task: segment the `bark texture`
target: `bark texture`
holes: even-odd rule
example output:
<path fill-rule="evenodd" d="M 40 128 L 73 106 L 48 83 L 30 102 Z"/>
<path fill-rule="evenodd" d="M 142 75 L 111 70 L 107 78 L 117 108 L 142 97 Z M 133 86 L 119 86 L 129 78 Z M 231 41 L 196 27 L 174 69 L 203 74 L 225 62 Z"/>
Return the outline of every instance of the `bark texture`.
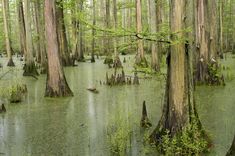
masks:
<path fill-rule="evenodd" d="M 144 49 L 143 40 L 138 38 L 137 43 L 137 49 L 136 60 L 136 64 L 143 67 L 147 67 L 148 65 L 147 61 L 144 55 Z M 142 9 L 141 0 L 136 0 L 136 27 L 137 35 L 140 35 L 141 37 L 142 29 Z"/>
<path fill-rule="evenodd" d="M 46 30 L 47 46 L 48 67 L 48 71 L 46 89 L 45 96 L 50 97 L 68 96 L 72 96 L 73 94 L 69 87 L 67 83 L 61 63 L 59 55 L 59 49 L 57 32 L 56 19 L 55 0 L 45 0 L 45 26 Z"/>
<path fill-rule="evenodd" d="M 38 75 L 38 72 L 35 65 L 33 54 L 33 48 L 32 35 L 31 22 L 30 1 L 28 0 L 24 0 L 24 6 L 25 14 L 24 12 L 25 27 L 26 47 L 25 60 L 24 71 L 23 76 L 33 76 Z"/>
<path fill-rule="evenodd" d="M 3 14 L 4 26 L 5 39 L 6 49 L 8 57 L 8 61 L 7 66 L 15 66 L 14 61 L 13 63 L 12 55 L 11 44 L 9 34 L 9 25 L 8 21 L 7 14 L 8 11 L 6 6 L 8 5 L 8 0 L 2 0 L 2 10 Z"/>
<path fill-rule="evenodd" d="M 195 20 L 196 28 L 196 49 L 197 55 L 196 60 L 197 64 L 196 77 L 196 81 L 201 84 L 205 84 L 216 85 L 221 84 L 223 83 L 221 78 L 217 77 L 217 73 L 212 72 L 213 69 L 218 69 L 218 64 L 216 59 L 217 57 L 217 53 L 218 53 L 216 44 L 217 42 L 217 37 L 216 16 L 217 14 L 216 9 L 216 1 L 202 0 L 196 0 L 196 22 Z"/>
<path fill-rule="evenodd" d="M 156 6 L 160 4 L 156 4 L 155 1 L 155 0 L 149 0 L 149 4 L 150 16 L 150 30 L 152 34 L 156 34 L 157 30 L 157 16 L 160 16 L 156 14 L 160 12 L 158 11 L 157 13 Z M 152 41 L 151 46 L 152 60 L 151 65 L 152 69 L 156 71 L 160 71 L 160 67 L 158 51 L 159 49 L 157 45 L 159 43 L 153 42 Z"/>
<path fill-rule="evenodd" d="M 70 60 L 70 55 L 68 47 L 68 43 L 66 35 L 66 31 L 65 27 L 64 16 L 63 1 L 61 0 L 57 1 L 56 0 L 56 5 L 57 27 L 58 41 L 59 45 L 60 55 L 62 60 L 62 64 L 65 66 L 72 66 L 73 64 L 73 62 L 71 58 Z"/>
<path fill-rule="evenodd" d="M 170 50 L 167 59 L 168 69 L 167 76 L 167 80 L 165 94 L 165 99 L 163 109 L 163 113 L 157 127 L 154 131 L 151 136 L 152 142 L 159 143 L 166 131 L 169 131 L 170 136 L 173 137 L 178 134 L 179 136 L 184 128 L 194 123 L 199 127 L 201 126 L 197 113 L 194 101 L 193 90 L 192 67 L 192 56 L 189 50 L 189 46 L 187 42 L 181 42 L 170 46 Z M 171 41 L 176 41 L 179 39 L 185 39 L 186 34 L 182 31 L 185 27 L 186 23 L 185 22 L 186 14 L 185 10 L 186 2 L 185 0 L 171 0 L 170 17 L 170 28 L 172 32 L 178 32 L 171 36 Z"/>
<path fill-rule="evenodd" d="M 18 19 L 19 25 L 20 41 L 21 53 L 22 55 L 26 55 L 26 39 L 25 24 L 24 15 L 23 4 L 22 0 L 19 0 L 18 3 Z"/>

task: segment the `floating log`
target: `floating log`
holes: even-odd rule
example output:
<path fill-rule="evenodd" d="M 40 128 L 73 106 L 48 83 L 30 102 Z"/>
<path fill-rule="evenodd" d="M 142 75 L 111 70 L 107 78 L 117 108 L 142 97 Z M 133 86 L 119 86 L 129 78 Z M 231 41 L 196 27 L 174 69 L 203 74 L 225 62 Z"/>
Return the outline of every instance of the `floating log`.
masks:
<path fill-rule="evenodd" d="M 98 93 L 100 92 L 95 88 L 94 87 L 92 88 L 88 88 L 86 89 L 92 92 L 97 94 Z"/>
<path fill-rule="evenodd" d="M 152 125 L 149 119 L 148 118 L 147 112 L 146 105 L 145 101 L 143 101 L 142 114 L 141 123 L 141 127 L 146 128 L 148 128 L 152 126 Z"/>

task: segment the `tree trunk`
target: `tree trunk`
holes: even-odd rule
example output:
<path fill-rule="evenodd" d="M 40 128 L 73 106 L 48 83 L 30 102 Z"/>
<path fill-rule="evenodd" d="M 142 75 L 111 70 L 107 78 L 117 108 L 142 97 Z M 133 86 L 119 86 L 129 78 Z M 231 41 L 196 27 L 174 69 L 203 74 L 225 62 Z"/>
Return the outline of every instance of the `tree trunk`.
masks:
<path fill-rule="evenodd" d="M 164 23 L 164 11 L 167 12 L 163 9 L 165 9 L 164 4 L 167 3 L 163 0 L 157 0 L 156 6 L 157 4 L 156 10 L 157 8 L 157 16 L 156 14 L 157 21 L 157 32 L 160 32 L 161 30 L 161 24 Z M 157 50 L 159 64 L 161 63 L 163 52 L 163 44 L 159 42 L 157 44 L 156 42 Z"/>
<path fill-rule="evenodd" d="M 105 12 L 106 10 L 105 15 L 105 19 L 106 29 L 110 29 L 111 28 L 110 19 L 110 0 L 105 0 Z M 110 43 L 109 38 L 107 33 L 107 31 L 105 35 L 106 35 L 105 52 L 105 54 L 108 55 L 110 55 L 110 49 L 111 51 L 110 47 Z"/>
<path fill-rule="evenodd" d="M 235 154 L 235 135 L 233 141 L 233 142 L 231 147 L 226 156 L 234 156 Z"/>
<path fill-rule="evenodd" d="M 217 52 L 217 48 L 216 44 L 217 40 L 216 17 L 216 1 L 201 0 L 197 0 L 196 7 L 196 44 L 197 48 L 196 50 L 198 55 L 196 59 L 197 64 L 196 77 L 196 81 L 200 84 L 220 85 L 224 83 L 222 79 L 222 78 L 217 76 L 218 72 L 217 67 L 218 69 L 218 63 L 216 59 Z"/>
<path fill-rule="evenodd" d="M 114 22 L 114 26 L 115 30 L 117 30 L 118 24 L 117 9 L 117 0 L 113 0 L 113 8 Z M 115 57 L 118 57 L 117 48 L 117 39 L 118 38 L 114 37 L 114 53 Z"/>
<path fill-rule="evenodd" d="M 74 95 L 73 94 L 69 87 L 67 83 L 61 63 L 60 56 L 59 47 L 58 43 L 57 28 L 56 23 L 57 25 L 56 19 L 55 0 L 45 0 L 45 26 L 46 30 L 47 46 L 48 69 L 47 81 L 46 88 L 45 96 L 48 97 L 70 96 Z"/>
<path fill-rule="evenodd" d="M 67 66 L 71 66 L 73 65 L 73 61 L 71 60 L 70 55 L 68 48 L 68 41 L 67 41 L 65 25 L 64 18 L 64 12 L 63 1 L 61 0 L 57 1 L 56 2 L 56 8 L 57 24 L 57 29 L 58 39 L 60 55 L 62 60 L 62 65 Z"/>
<path fill-rule="evenodd" d="M 147 67 L 148 65 L 147 61 L 144 55 L 144 51 L 143 40 L 139 38 L 137 40 L 137 50 L 136 59 L 136 63 L 138 66 Z M 137 35 L 141 36 L 142 30 L 142 15 L 141 0 L 136 0 L 136 27 Z"/>
<path fill-rule="evenodd" d="M 96 31 L 94 27 L 92 30 L 92 49 L 91 58 L 91 62 L 94 63 L 95 61 L 95 55 L 94 57 L 95 53 L 95 39 Z M 93 26 L 96 26 L 96 0 L 91 1 L 93 2 Z"/>
<path fill-rule="evenodd" d="M 36 55 L 36 62 L 40 63 L 41 62 L 40 58 L 41 59 L 39 39 L 39 33 L 40 35 L 39 30 L 40 26 L 39 23 L 40 19 L 39 21 L 39 10 L 40 8 L 37 1 L 33 1 L 33 15 L 34 29 L 36 36 L 35 34 L 35 39 L 36 41 L 34 43 L 34 48 Z"/>
<path fill-rule="evenodd" d="M 79 61 L 83 62 L 85 58 L 84 57 L 84 49 L 85 51 L 84 44 L 84 34 L 83 25 L 80 21 L 79 24 L 79 46 L 78 61 Z M 83 13 L 83 3 L 85 2 L 81 1 L 79 3 L 80 14 Z"/>
<path fill-rule="evenodd" d="M 3 14 L 4 26 L 5 39 L 6 49 L 8 57 L 8 61 L 7 66 L 15 66 L 14 61 L 13 63 L 12 55 L 11 44 L 9 36 L 9 25 L 7 17 L 7 12 L 9 11 L 5 8 L 8 8 L 6 7 L 8 4 L 8 0 L 2 0 L 2 7 L 3 11 L 2 9 Z"/>
<path fill-rule="evenodd" d="M 77 18 L 78 12 L 78 3 L 77 1 L 73 1 L 72 3 L 72 7 L 73 6 L 71 11 L 72 13 L 72 26 L 73 26 L 72 30 L 73 34 L 72 37 L 73 41 L 72 43 L 73 47 L 72 48 L 73 58 L 74 60 L 72 61 L 75 61 L 75 59 L 78 59 L 79 53 L 79 38 L 78 40 L 79 34 L 79 22 Z"/>
<path fill-rule="evenodd" d="M 198 116 L 194 101 L 193 91 L 192 64 L 192 55 L 190 50 L 189 52 L 189 46 L 187 42 L 181 41 L 180 43 L 174 44 L 170 46 L 170 50 L 167 59 L 168 69 L 167 76 L 167 80 L 165 94 L 165 99 L 163 109 L 163 113 L 157 127 L 151 135 L 151 139 L 158 145 L 162 139 L 163 135 L 167 134 L 168 130 L 170 137 L 178 136 L 182 135 L 184 128 L 193 126 L 197 127 L 198 131 L 201 131 L 201 125 Z M 171 36 L 171 40 L 174 42 L 180 39 L 185 38 L 185 33 L 181 31 L 185 29 L 186 24 L 184 18 L 193 18 L 191 17 L 185 17 L 186 13 L 186 0 L 171 0 L 170 17 L 170 28 L 171 32 L 178 32 Z"/>
<path fill-rule="evenodd" d="M 43 10 L 40 3 L 40 0 L 38 0 L 34 2 L 35 6 L 35 14 L 37 23 L 36 25 L 38 33 L 38 41 L 37 45 L 39 46 L 38 49 L 39 51 L 38 58 L 39 56 L 38 60 L 41 65 L 40 74 L 46 74 L 47 66 L 46 50 L 45 43 L 45 30 L 43 28 L 44 22 L 45 21 L 43 16 L 40 15 L 43 15 Z M 42 20 L 43 22 L 41 22 Z"/>
<path fill-rule="evenodd" d="M 21 54 L 26 56 L 26 37 L 25 26 L 24 13 L 22 0 L 19 0 L 18 5 L 18 17 L 20 37 L 20 44 L 21 50 Z"/>
<path fill-rule="evenodd" d="M 35 64 L 33 54 L 33 48 L 32 37 L 31 22 L 30 1 L 31 0 L 24 0 L 24 5 L 25 13 L 24 11 L 25 29 L 26 45 L 25 62 L 24 71 L 23 76 L 32 76 L 38 75 L 38 73 Z"/>
<path fill-rule="evenodd" d="M 117 50 L 118 40 L 115 36 L 114 39 L 114 53 L 115 57 L 114 59 L 114 63 L 113 67 L 116 68 L 121 68 L 122 66 L 122 64 L 120 60 L 118 51 Z M 114 0 L 113 1 L 114 10 L 113 8 L 114 18 L 114 25 L 116 32 L 117 30 L 118 24 L 117 9 L 117 2 L 118 1 Z"/>
<path fill-rule="evenodd" d="M 209 17 L 210 17 L 208 21 L 209 23 L 210 30 L 209 47 L 209 58 L 212 59 L 216 60 L 217 56 L 217 10 L 216 12 L 217 8 L 216 1 L 214 0 L 212 1 L 208 1 L 209 5 L 209 9 L 208 7 L 209 13 Z"/>
<path fill-rule="evenodd" d="M 110 67 L 110 64 L 113 64 L 112 51 L 111 47 L 111 43 L 110 39 L 111 39 L 109 36 L 108 32 L 106 32 L 104 33 L 105 37 L 105 43 L 104 41 L 105 47 L 104 52 L 106 56 L 105 61 L 104 59 L 104 64 L 108 64 Z M 110 8 L 110 0 L 105 0 L 105 25 L 106 29 L 111 29 L 111 23 Z"/>
<path fill-rule="evenodd" d="M 149 0 L 149 4 L 150 16 L 149 15 L 150 19 L 150 31 L 152 34 L 156 34 L 157 32 L 157 15 L 156 15 L 157 13 L 155 0 Z M 151 66 L 154 71 L 158 72 L 160 71 L 160 67 L 158 51 L 159 50 L 157 46 L 158 43 L 154 42 L 152 42 L 151 45 L 151 49 L 152 59 Z M 159 14 L 159 11 L 158 12 Z"/>
<path fill-rule="evenodd" d="M 224 50 L 223 45 L 223 2 L 224 4 L 223 0 L 220 0 L 219 5 L 219 37 L 220 35 L 219 40 L 220 49 L 219 53 L 222 58 L 223 56 L 223 52 L 224 54 L 223 48 Z"/>

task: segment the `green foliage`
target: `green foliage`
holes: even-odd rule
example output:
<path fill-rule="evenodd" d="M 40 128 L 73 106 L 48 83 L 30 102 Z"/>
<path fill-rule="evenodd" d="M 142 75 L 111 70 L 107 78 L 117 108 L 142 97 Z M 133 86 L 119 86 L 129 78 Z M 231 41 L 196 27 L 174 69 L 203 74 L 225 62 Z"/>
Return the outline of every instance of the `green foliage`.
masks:
<path fill-rule="evenodd" d="M 223 73 L 222 75 L 221 68 L 215 63 L 209 63 L 208 66 L 208 83 L 212 85 L 220 85 L 225 83 L 224 80 Z"/>
<path fill-rule="evenodd" d="M 117 117 L 108 127 L 108 134 L 109 148 L 112 154 L 112 155 L 125 156 L 127 152 L 128 148 L 130 145 L 131 132 L 129 124 L 125 120 L 120 117 Z"/>
<path fill-rule="evenodd" d="M 134 67 L 139 68 L 148 68 L 149 67 L 147 59 L 145 57 L 143 58 L 139 58 L 141 57 L 137 56 L 136 61 Z"/>
<path fill-rule="evenodd" d="M 1 92 L 0 91 L 0 96 L 7 99 L 12 103 L 17 103 L 22 101 L 23 99 L 23 98 L 27 92 L 27 86 L 24 84 L 23 84 L 18 83 L 14 84 L 6 88 L 3 88 Z"/>
<path fill-rule="evenodd" d="M 185 127 L 181 133 L 179 133 L 172 138 L 169 132 L 170 131 L 166 131 L 162 138 L 161 142 L 158 146 L 158 150 L 165 155 L 177 155 L 184 156 L 195 155 L 199 155 L 208 151 L 209 144 L 207 139 L 206 141 L 206 139 L 205 135 L 200 128 L 198 128 L 197 124 L 195 124 Z"/>

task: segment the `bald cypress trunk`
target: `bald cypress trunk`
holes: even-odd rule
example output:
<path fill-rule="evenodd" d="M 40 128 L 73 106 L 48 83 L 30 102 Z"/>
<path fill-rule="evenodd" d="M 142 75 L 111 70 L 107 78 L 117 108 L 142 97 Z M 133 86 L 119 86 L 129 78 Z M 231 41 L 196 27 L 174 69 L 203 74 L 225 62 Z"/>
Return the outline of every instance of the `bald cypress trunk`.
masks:
<path fill-rule="evenodd" d="M 94 27 L 92 30 L 92 49 L 91 58 L 91 62 L 94 63 L 95 61 L 95 48 L 96 44 L 95 39 L 96 31 Z M 93 13 L 93 26 L 96 26 L 96 0 L 91 1 L 93 2 L 93 11 L 92 9 Z"/>
<path fill-rule="evenodd" d="M 78 7 L 78 3 L 77 1 L 73 1 L 72 3 L 72 7 L 73 6 L 71 10 L 72 16 L 72 37 L 73 41 L 72 44 L 72 48 L 73 60 L 74 58 L 73 62 L 76 59 L 78 59 L 79 53 L 79 20 L 77 19 L 78 11 L 79 13 L 78 9 L 79 11 Z"/>
<path fill-rule="evenodd" d="M 73 65 L 73 61 L 70 59 L 70 55 L 68 47 L 68 41 L 67 41 L 65 25 L 64 18 L 64 12 L 63 1 L 61 0 L 57 1 L 56 2 L 56 6 L 57 22 L 57 28 L 58 40 L 60 51 L 61 58 L 62 60 L 62 64 L 65 66 L 71 66 Z"/>
<path fill-rule="evenodd" d="M 184 131 L 187 127 L 190 127 L 190 130 L 196 130 L 196 132 L 187 132 L 192 134 L 197 133 L 196 137 L 203 137 L 203 134 L 200 121 L 197 112 L 196 106 L 194 100 L 193 86 L 193 81 L 192 72 L 193 74 L 192 65 L 192 52 L 190 49 L 190 43 L 182 41 L 179 43 L 170 45 L 170 50 L 167 59 L 167 63 L 168 67 L 166 87 L 165 94 L 165 98 L 162 115 L 157 127 L 154 131 L 151 136 L 151 140 L 158 145 L 161 144 L 161 140 L 163 139 L 164 135 L 168 134 L 172 138 L 177 136 L 178 140 L 183 135 Z M 185 29 L 186 25 L 186 19 L 191 18 L 189 14 L 186 14 L 186 5 L 191 5 L 194 3 L 187 3 L 186 0 L 171 0 L 170 17 L 170 26 L 171 32 L 178 32 L 171 36 L 171 39 L 173 42 L 179 39 L 184 39 L 188 35 L 187 33 L 180 31 Z"/>
<path fill-rule="evenodd" d="M 23 4 L 22 0 L 19 0 L 18 3 L 18 20 L 19 24 L 20 42 L 21 53 L 22 55 L 26 55 L 26 39 L 25 24 L 24 15 Z"/>
<path fill-rule="evenodd" d="M 233 141 L 233 142 L 230 149 L 229 150 L 226 156 L 234 156 L 235 154 L 235 135 Z"/>
<path fill-rule="evenodd" d="M 9 34 L 9 25 L 7 15 L 8 10 L 6 9 L 9 8 L 5 6 L 8 6 L 8 0 L 2 0 L 2 10 L 3 14 L 4 26 L 5 42 L 7 54 L 8 56 L 8 61 L 7 66 L 15 66 L 15 65 L 12 58 L 12 52 L 10 39 Z"/>
<path fill-rule="evenodd" d="M 217 16 L 216 7 L 216 1 L 202 0 L 197 0 L 196 3 L 196 51 L 198 55 L 196 59 L 197 65 L 196 76 L 196 80 L 199 84 L 203 84 L 218 85 L 224 84 L 222 77 L 222 76 L 219 77 L 217 71 L 218 67 L 218 63 L 216 59 L 218 51 L 217 50 L 217 31 L 216 14 Z"/>
<path fill-rule="evenodd" d="M 137 40 L 137 49 L 136 60 L 136 64 L 143 67 L 147 67 L 148 65 L 147 61 L 145 57 L 144 50 L 143 40 L 139 38 Z M 136 0 L 136 31 L 138 36 L 141 36 L 142 30 L 142 9 L 141 0 Z"/>
<path fill-rule="evenodd" d="M 120 60 L 118 51 L 117 50 L 118 40 L 115 36 L 114 39 L 114 56 L 115 54 L 114 63 L 114 68 L 121 68 L 122 66 L 122 64 Z M 113 4 L 114 8 L 113 10 L 114 16 L 114 24 L 115 30 L 117 30 L 118 24 L 117 9 L 117 1 L 115 0 L 113 0 Z"/>
<path fill-rule="evenodd" d="M 113 64 L 112 52 L 111 45 L 111 38 L 109 36 L 108 32 L 104 32 L 105 39 L 104 42 L 105 45 L 104 46 L 105 50 L 104 48 L 104 53 L 106 56 L 105 61 L 104 59 L 104 64 L 108 64 L 110 67 L 110 64 Z M 111 29 L 111 22 L 110 7 L 110 0 L 105 0 L 105 25 L 106 29 Z"/>
<path fill-rule="evenodd" d="M 110 17 L 110 0 L 105 0 L 105 23 L 106 29 L 110 29 L 111 28 Z M 111 48 L 110 47 L 110 38 L 108 36 L 107 32 L 105 32 L 106 39 L 104 40 L 106 40 L 105 43 L 105 55 L 111 55 L 110 52 Z"/>
<path fill-rule="evenodd" d="M 188 106 L 193 104 L 188 102 L 189 96 L 189 90 L 188 86 L 189 80 L 187 64 L 188 66 L 188 56 L 186 53 L 185 43 L 183 42 L 174 45 L 171 45 L 167 60 L 168 66 L 167 82 L 166 87 L 165 97 L 165 101 L 163 113 L 161 120 L 159 123 L 159 129 L 161 127 L 160 131 L 164 130 L 169 130 L 172 136 L 181 131 L 186 125 L 190 124 L 189 119 L 191 115 L 190 111 Z M 184 29 L 185 25 L 182 18 L 185 14 L 184 10 L 185 2 L 184 0 L 180 0 L 177 2 L 173 0 L 171 2 L 170 24 L 171 32 L 177 32 Z M 179 38 L 185 38 L 184 34 L 181 32 L 171 37 L 171 41 L 175 41 Z"/>
<path fill-rule="evenodd" d="M 209 34 L 207 26 L 207 0 L 197 0 L 196 9 L 196 36 L 197 50 L 199 55 L 197 59 L 198 64 L 197 67 L 197 81 L 205 83 L 208 80 L 206 80 L 208 76 L 208 69 L 209 57 L 208 40 L 209 38 L 208 34 Z"/>
<path fill-rule="evenodd" d="M 223 24 L 224 26 L 223 22 L 224 24 L 223 15 L 223 10 L 224 6 L 223 8 L 224 0 L 219 0 L 219 43 L 220 49 L 219 53 L 220 57 L 224 58 L 223 57 L 224 49 L 223 51 L 224 47 L 223 49 L 224 46 L 223 39 Z"/>
<path fill-rule="evenodd" d="M 159 13 L 159 10 L 158 13 L 156 8 L 157 4 L 155 2 L 155 0 L 149 0 L 150 19 L 150 30 L 152 34 L 156 34 L 157 32 L 157 16 L 160 16 L 156 14 Z M 159 56 L 158 52 L 159 50 L 159 46 L 156 45 L 159 43 L 153 42 L 152 41 L 151 46 L 152 60 L 151 65 L 152 69 L 156 71 L 160 71 Z"/>
<path fill-rule="evenodd" d="M 45 0 L 45 26 L 46 30 L 47 46 L 48 67 L 48 72 L 46 85 L 46 89 L 45 96 L 50 97 L 68 96 L 72 96 L 73 94 L 69 87 L 67 83 L 61 63 L 59 52 L 60 49 L 58 43 L 57 28 L 56 23 L 57 25 L 56 19 L 56 15 L 55 0 Z"/>
<path fill-rule="evenodd" d="M 33 54 L 33 45 L 32 38 L 31 21 L 30 3 L 30 0 L 24 0 L 24 8 L 25 12 L 24 13 L 25 27 L 26 47 L 25 60 L 24 71 L 23 76 L 32 76 L 38 75 L 38 73 L 35 64 Z"/>
<path fill-rule="evenodd" d="M 77 60 L 83 62 L 85 58 L 84 57 L 85 46 L 84 45 L 84 30 L 83 26 L 84 27 L 82 23 L 80 21 L 79 23 L 79 47 L 78 56 Z M 83 0 L 79 2 L 79 9 L 81 15 L 83 12 L 84 7 L 83 5 L 84 1 Z"/>
<path fill-rule="evenodd" d="M 209 58 L 212 59 L 212 57 L 215 61 L 216 60 L 218 51 L 217 48 L 217 36 L 218 38 L 217 33 L 217 6 L 216 1 L 208 1 L 209 3 L 209 8 L 208 6 L 209 11 L 209 15 L 210 19 L 209 17 L 210 20 L 208 21 L 209 23 L 210 36 L 209 41 Z"/>

